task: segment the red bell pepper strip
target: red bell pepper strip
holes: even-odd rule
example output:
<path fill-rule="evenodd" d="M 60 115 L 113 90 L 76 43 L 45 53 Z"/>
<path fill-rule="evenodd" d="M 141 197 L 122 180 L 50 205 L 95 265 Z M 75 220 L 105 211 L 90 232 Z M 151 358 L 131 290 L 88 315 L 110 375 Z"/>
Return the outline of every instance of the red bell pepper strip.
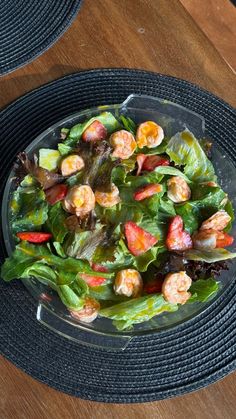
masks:
<path fill-rule="evenodd" d="M 52 238 L 52 234 L 51 233 L 35 232 L 18 232 L 20 233 L 16 233 L 16 235 L 19 239 L 27 241 L 33 243 L 42 243 L 46 242 Z"/>

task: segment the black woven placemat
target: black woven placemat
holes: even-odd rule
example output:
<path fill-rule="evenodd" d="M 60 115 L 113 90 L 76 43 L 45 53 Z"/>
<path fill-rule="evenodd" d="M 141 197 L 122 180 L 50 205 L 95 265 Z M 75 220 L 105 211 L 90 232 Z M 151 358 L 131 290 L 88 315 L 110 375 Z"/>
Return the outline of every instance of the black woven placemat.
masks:
<path fill-rule="evenodd" d="M 58 336 L 37 323 L 35 316 L 36 304 L 20 282 L 8 285 L 0 281 L 0 352 L 13 363 L 35 378 L 57 389 L 82 398 L 106 402 L 121 402 L 125 403 L 151 401 L 183 394 L 203 387 L 221 378 L 236 369 L 236 332 L 235 328 L 236 316 L 236 288 L 233 281 L 231 288 L 203 314 L 175 329 L 152 336 L 133 339 L 124 352 L 114 352 L 85 347 Z M 137 70 L 118 69 L 86 71 L 67 76 L 32 92 L 21 98 L 4 110 L 1 115 L 1 141 L 0 166 L 4 168 L 0 173 L 0 184 L 3 189 L 4 180 L 16 153 L 24 148 L 40 132 L 62 118 L 81 109 L 100 104 L 119 103 L 132 93 L 142 93 L 169 99 L 201 114 L 206 118 L 207 134 L 216 141 L 234 158 L 234 143 L 236 135 L 236 120 L 234 110 L 219 98 L 187 82 L 170 77 Z M 1 238 L 1 258 L 5 253 Z"/>
<path fill-rule="evenodd" d="M 75 17 L 80 7 L 82 0 L 0 0 L 0 76 L 9 72 L 30 62 L 49 48 L 65 31 L 69 26 Z"/>

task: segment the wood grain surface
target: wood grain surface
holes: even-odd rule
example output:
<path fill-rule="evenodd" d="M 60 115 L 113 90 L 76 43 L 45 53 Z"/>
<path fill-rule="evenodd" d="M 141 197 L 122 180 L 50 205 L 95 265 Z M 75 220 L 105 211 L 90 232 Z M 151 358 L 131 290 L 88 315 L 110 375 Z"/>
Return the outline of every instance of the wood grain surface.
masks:
<path fill-rule="evenodd" d="M 236 7 L 228 0 L 181 0 L 181 2 L 191 15 L 205 34 L 207 35 L 215 47 L 236 74 Z"/>
<path fill-rule="evenodd" d="M 208 37 L 210 32 L 201 28 L 204 24 L 198 11 L 191 11 L 191 4 L 205 1 L 165 0 L 84 0 L 81 10 L 71 27 L 57 43 L 40 57 L 30 64 L 0 79 L 0 107 L 3 107 L 18 97 L 34 88 L 61 76 L 83 69 L 103 67 L 124 67 L 145 69 L 175 76 L 191 81 L 216 94 L 231 104 L 236 106 L 236 78 L 231 66 L 221 54 L 225 46 L 216 48 Z M 169 418 L 232 419 L 236 417 L 236 398 L 235 394 L 236 374 L 232 374 L 221 381 L 205 389 L 175 399 L 152 403 L 129 405 L 104 404 L 80 400 L 58 392 L 32 379 L 3 358 L 0 358 L 0 419 L 72 419 L 77 418 L 81 419 L 158 418 L 170 419 Z M 221 0 L 209 2 L 219 5 Z M 185 8 L 186 6 L 194 17 L 193 19 Z M 185 7 L 180 2 L 185 3 Z"/>

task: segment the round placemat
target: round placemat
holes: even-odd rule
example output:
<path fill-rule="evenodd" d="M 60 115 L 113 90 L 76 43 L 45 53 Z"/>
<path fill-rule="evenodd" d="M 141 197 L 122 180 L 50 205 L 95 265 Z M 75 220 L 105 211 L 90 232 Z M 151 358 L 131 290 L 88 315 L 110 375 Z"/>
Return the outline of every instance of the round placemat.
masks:
<path fill-rule="evenodd" d="M 76 16 L 81 4 L 82 0 L 39 0 L 0 0 L 0 7 L 0 76 L 9 72 L 30 62 L 49 48 L 66 30 Z"/>
<path fill-rule="evenodd" d="M 36 303 L 21 283 L 16 281 L 9 285 L 0 280 L 0 352 L 17 366 L 36 379 L 56 389 L 82 398 L 99 401 L 127 403 L 152 401 L 175 396 L 196 390 L 221 378 L 236 369 L 236 315 L 236 289 L 234 281 L 228 290 L 201 315 L 174 329 L 148 336 L 133 339 L 124 351 L 115 352 L 83 346 L 57 335 L 45 328 L 36 321 Z M 234 160 L 234 146 L 236 139 L 236 121 L 234 110 L 222 100 L 192 84 L 178 79 L 145 71 L 122 69 L 106 69 L 86 71 L 70 75 L 44 86 L 22 97 L 1 112 L 1 125 L 0 184 L 2 190 L 6 176 L 18 151 L 23 149 L 43 130 L 64 117 L 77 111 L 93 106 L 105 104 L 120 103 L 131 93 L 142 93 L 169 99 L 203 115 L 206 120 L 207 134 L 224 148 Z M 1 240 L 1 259 L 6 254 Z"/>

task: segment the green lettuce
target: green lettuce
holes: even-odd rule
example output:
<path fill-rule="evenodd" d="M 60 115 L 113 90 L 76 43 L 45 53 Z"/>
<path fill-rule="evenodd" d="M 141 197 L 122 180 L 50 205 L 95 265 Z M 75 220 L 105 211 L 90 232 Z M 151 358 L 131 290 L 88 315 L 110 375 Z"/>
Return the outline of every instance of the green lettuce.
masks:
<path fill-rule="evenodd" d="M 171 160 L 176 164 L 184 167 L 184 172 L 187 177 L 192 181 L 202 182 L 209 181 L 216 181 L 216 178 L 213 165 L 207 157 L 205 153 L 197 140 L 191 132 L 186 129 L 184 132 L 178 133 L 171 138 L 166 149 L 166 153 L 170 156 Z"/>
<path fill-rule="evenodd" d="M 199 302 L 205 302 L 209 300 L 214 296 L 215 296 L 219 289 L 219 283 L 215 280 L 211 278 L 203 280 L 201 279 L 193 282 L 189 290 L 190 291 L 192 295 L 188 301 L 188 303 Z"/>
<path fill-rule="evenodd" d="M 215 248 L 217 249 L 207 250 L 200 250 L 194 249 L 188 250 L 184 253 L 184 257 L 188 260 L 192 260 L 201 261 L 209 263 L 212 263 L 225 260 L 232 259 L 236 257 L 236 252 L 231 252 L 225 249 L 221 248 Z"/>
<path fill-rule="evenodd" d="M 124 128 L 126 130 L 133 134 L 135 137 L 136 133 L 137 127 L 135 123 L 131 118 L 127 117 L 123 116 L 125 115 L 120 115 L 120 121 Z"/>
<path fill-rule="evenodd" d="M 48 219 L 46 224 L 48 229 L 52 234 L 55 241 L 59 243 L 62 243 L 64 239 L 68 232 L 68 230 L 65 223 L 67 217 L 66 214 L 61 205 L 61 202 L 58 202 L 52 206 L 49 207 L 48 215 Z"/>
<path fill-rule="evenodd" d="M 31 266 L 34 262 L 40 261 L 45 264 L 53 268 L 76 274 L 81 273 L 88 273 L 95 276 L 101 276 L 100 272 L 94 272 L 87 261 L 85 261 L 68 257 L 66 258 L 62 258 L 51 253 L 50 249 L 45 245 L 36 245 L 23 241 L 16 246 L 14 251 L 10 257 L 6 259 L 4 263 L 1 268 L 1 276 L 3 280 L 7 281 L 7 282 L 17 278 L 24 278 L 23 274 L 25 270 Z M 113 275 L 109 273 L 104 273 L 103 276 L 110 279 Z"/>
<path fill-rule="evenodd" d="M 39 151 L 39 166 L 46 169 L 50 171 L 55 170 L 57 169 L 60 158 L 60 154 L 58 150 L 41 148 Z"/>
<path fill-rule="evenodd" d="M 10 217 L 12 229 L 13 233 L 24 231 L 29 231 L 40 230 L 42 225 L 44 224 L 47 219 L 48 215 L 48 205 L 45 199 L 45 195 L 42 189 L 34 186 L 27 186 L 25 187 L 19 186 L 13 194 L 12 199 L 10 203 Z"/>
<path fill-rule="evenodd" d="M 114 305 L 110 307 L 104 308 L 99 311 L 99 315 L 103 317 L 109 318 L 115 321 L 115 325 L 119 330 L 123 330 L 129 328 L 134 324 L 135 324 L 150 320 L 150 319 L 159 314 L 166 311 L 173 312 L 179 309 L 177 305 L 168 303 L 161 294 L 154 294 L 133 299 Z"/>
<path fill-rule="evenodd" d="M 160 166 L 156 168 L 155 168 L 154 172 L 158 174 L 163 175 L 178 176 L 183 178 L 187 183 L 191 183 L 191 180 L 182 172 L 174 167 L 170 166 Z"/>
<path fill-rule="evenodd" d="M 199 199 L 188 201 L 182 204 L 176 204 L 175 207 L 176 213 L 181 216 L 184 222 L 184 228 L 191 234 L 198 229 L 202 222 L 220 209 L 222 208 L 221 204 L 227 195 L 225 193 L 221 188 L 217 187 L 201 187 L 201 185 L 195 185 L 192 196 Z"/>

